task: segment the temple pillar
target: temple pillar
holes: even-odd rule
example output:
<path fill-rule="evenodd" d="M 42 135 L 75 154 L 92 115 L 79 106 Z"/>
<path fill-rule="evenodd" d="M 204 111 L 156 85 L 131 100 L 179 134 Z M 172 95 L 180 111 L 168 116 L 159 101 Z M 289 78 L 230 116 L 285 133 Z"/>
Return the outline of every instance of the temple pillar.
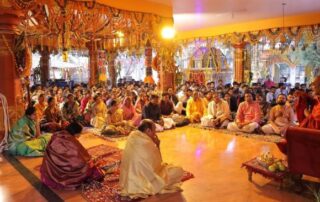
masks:
<path fill-rule="evenodd" d="M 40 60 L 40 76 L 41 84 L 42 86 L 46 86 L 47 82 L 49 79 L 49 68 L 50 54 L 49 50 L 47 46 L 44 46 L 42 50 L 40 52 L 41 55 Z"/>
<path fill-rule="evenodd" d="M 170 46 L 173 44 L 164 44 L 163 48 L 160 53 L 161 62 L 159 74 L 159 80 L 160 88 L 161 92 L 165 92 L 169 89 L 167 88 L 175 88 L 175 77 L 176 69 L 174 59 L 174 51 L 173 47 Z"/>
<path fill-rule="evenodd" d="M 111 51 L 107 53 L 108 57 L 107 55 L 108 61 L 108 71 L 110 79 L 111 85 L 112 87 L 116 87 L 117 78 L 115 64 L 115 60 L 117 56 L 117 53 L 113 51 Z"/>
<path fill-rule="evenodd" d="M 87 47 L 89 51 L 89 86 L 93 86 L 93 85 L 97 84 L 98 78 L 98 54 L 97 49 L 95 45 L 95 42 L 91 41 L 92 42 L 87 43 Z"/>
<path fill-rule="evenodd" d="M 152 75 L 152 48 L 151 44 L 149 40 L 148 39 L 145 47 L 145 60 L 146 72 L 146 76 L 144 80 L 144 83 L 153 84 L 155 83 L 153 78 Z"/>
<path fill-rule="evenodd" d="M 14 53 L 13 54 L 15 36 L 17 35 L 17 28 L 20 22 L 23 15 L 21 11 L 15 9 L 9 4 L 5 1 L 0 2 L 0 59 L 1 63 L 0 70 L 1 68 L 0 81 L 0 93 L 6 97 L 8 104 L 9 117 L 11 126 L 19 119 L 21 115 L 24 111 L 24 105 L 22 99 L 23 95 L 22 88 Z M 5 131 L 4 126 L 4 116 L 3 111 L 1 108 L 0 113 L 0 140 L 2 140 L 4 136 Z M 0 101 L 0 107 L 2 108 L 2 104 Z"/>
<path fill-rule="evenodd" d="M 240 83 L 244 81 L 244 51 L 245 43 L 236 43 L 238 44 L 233 44 L 234 50 L 234 81 Z"/>
<path fill-rule="evenodd" d="M 174 90 L 175 84 L 175 73 L 166 71 L 161 68 L 162 70 L 160 72 L 160 88 L 161 92 L 167 92 L 168 88 L 173 88 Z"/>

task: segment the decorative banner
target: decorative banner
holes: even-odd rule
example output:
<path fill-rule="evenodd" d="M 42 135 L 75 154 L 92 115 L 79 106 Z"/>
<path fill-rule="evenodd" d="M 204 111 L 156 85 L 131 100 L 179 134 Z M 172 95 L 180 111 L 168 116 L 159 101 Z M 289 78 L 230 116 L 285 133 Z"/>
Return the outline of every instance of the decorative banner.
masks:
<path fill-rule="evenodd" d="M 196 82 L 198 84 L 205 84 L 206 80 L 205 77 L 205 73 L 202 71 L 192 71 L 191 69 L 189 76 L 189 81 L 194 82 Z"/>
<path fill-rule="evenodd" d="M 299 44 L 303 34 L 306 41 L 304 42 L 308 44 L 313 42 L 315 37 L 319 35 L 320 31 L 319 24 L 314 24 L 316 25 L 297 26 L 282 28 L 282 27 L 266 29 L 264 30 L 259 30 L 241 33 L 231 33 L 214 36 L 208 37 L 211 39 L 220 41 L 225 44 L 235 44 L 245 42 L 254 45 L 260 41 L 263 37 L 267 37 L 271 45 L 274 49 L 275 44 L 279 41 L 286 44 L 285 49 L 289 47 L 288 42 L 295 41 L 295 45 Z M 196 38 L 191 38 L 179 40 L 176 41 L 176 43 L 184 47 L 191 43 L 196 43 L 199 37 L 194 37 Z M 202 39 L 205 40 L 207 39 Z"/>

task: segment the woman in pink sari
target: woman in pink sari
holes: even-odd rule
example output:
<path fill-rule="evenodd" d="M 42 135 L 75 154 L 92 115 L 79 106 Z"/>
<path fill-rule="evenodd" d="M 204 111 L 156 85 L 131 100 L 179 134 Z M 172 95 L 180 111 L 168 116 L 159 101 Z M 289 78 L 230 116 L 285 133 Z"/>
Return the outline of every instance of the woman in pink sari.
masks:
<path fill-rule="evenodd" d="M 126 97 L 123 102 L 121 107 L 123 111 L 123 119 L 127 121 L 131 121 L 132 122 L 134 126 L 138 126 L 141 120 L 141 115 L 137 114 L 134 106 L 133 105 L 130 97 Z"/>

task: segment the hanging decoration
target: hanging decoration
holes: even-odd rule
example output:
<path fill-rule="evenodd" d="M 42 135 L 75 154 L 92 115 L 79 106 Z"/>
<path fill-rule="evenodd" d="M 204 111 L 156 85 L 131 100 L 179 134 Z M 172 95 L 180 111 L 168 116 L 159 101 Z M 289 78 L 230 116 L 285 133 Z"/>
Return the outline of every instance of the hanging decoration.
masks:
<path fill-rule="evenodd" d="M 105 82 L 107 81 L 106 68 L 106 52 L 104 50 L 100 50 L 99 52 L 98 50 L 97 66 L 98 64 L 98 80 L 101 82 Z"/>
<path fill-rule="evenodd" d="M 299 26 L 287 27 L 279 27 L 262 30 L 253 31 L 241 33 L 231 33 L 209 37 L 213 39 L 211 40 L 216 40 L 221 42 L 225 44 L 235 44 L 244 42 L 253 45 L 260 42 L 261 39 L 265 37 L 270 41 L 272 48 L 275 48 L 275 44 L 281 43 L 282 51 L 286 50 L 290 47 L 294 49 L 298 44 L 303 36 L 304 35 L 306 45 L 313 43 L 314 39 L 319 36 L 320 32 L 320 24 L 316 24 L 314 25 Z M 199 38 L 191 38 L 187 39 L 177 40 L 176 43 L 184 47 L 188 44 L 197 42 Z M 296 43 L 291 43 L 293 41 Z"/>
<path fill-rule="evenodd" d="M 86 49 L 86 46 L 89 41 L 96 41 L 97 47 L 113 51 L 132 47 L 138 49 L 144 46 L 149 39 L 151 43 L 156 43 L 161 38 L 157 34 L 165 22 L 173 22 L 172 18 L 168 18 L 149 13 L 129 11 L 118 9 L 98 3 L 94 0 L 90 1 L 56 0 L 52 1 L 44 0 L 13 0 L 16 6 L 25 13 L 25 18 L 19 27 L 20 31 L 27 31 L 26 38 L 32 47 L 41 46 L 50 46 L 50 50 L 61 50 L 65 53 L 71 49 Z M 118 36 L 120 31 L 123 37 Z"/>

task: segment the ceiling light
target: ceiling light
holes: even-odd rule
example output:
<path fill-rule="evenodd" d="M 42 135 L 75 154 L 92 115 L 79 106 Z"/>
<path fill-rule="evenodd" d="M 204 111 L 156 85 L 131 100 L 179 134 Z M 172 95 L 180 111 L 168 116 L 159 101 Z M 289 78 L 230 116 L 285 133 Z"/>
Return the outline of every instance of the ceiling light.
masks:
<path fill-rule="evenodd" d="M 165 27 L 162 29 L 162 33 L 161 33 L 163 38 L 166 39 L 170 39 L 174 38 L 175 34 L 175 29 L 172 27 Z"/>
<path fill-rule="evenodd" d="M 116 34 L 119 38 L 124 37 L 124 33 L 120 31 L 117 31 Z"/>

